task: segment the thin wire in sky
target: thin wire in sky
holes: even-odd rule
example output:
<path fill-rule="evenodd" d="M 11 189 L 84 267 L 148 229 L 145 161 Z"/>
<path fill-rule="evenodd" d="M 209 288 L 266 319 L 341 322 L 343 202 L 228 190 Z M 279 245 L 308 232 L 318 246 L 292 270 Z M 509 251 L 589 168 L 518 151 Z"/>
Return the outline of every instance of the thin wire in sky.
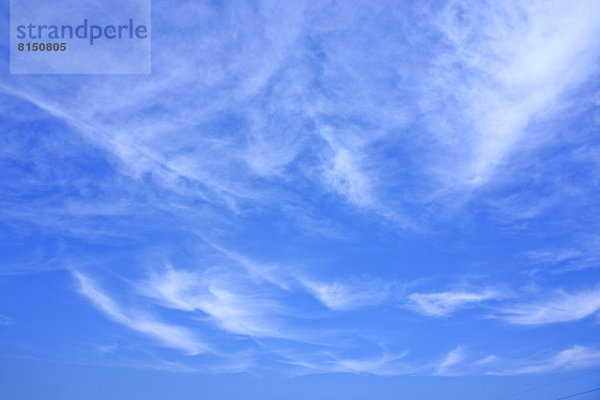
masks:
<path fill-rule="evenodd" d="M 551 386 L 568 381 L 587 376 L 599 373 L 600 372 L 594 371 L 595 372 L 590 372 L 578 375 L 549 383 L 537 386 L 524 390 L 517 392 L 512 393 L 495 398 L 492 400 L 502 400 L 511 397 L 516 396 L 534 391 L 540 389 Z"/>
<path fill-rule="evenodd" d="M 600 391 L 600 387 L 593 389 L 582 392 L 577 393 L 563 397 L 554 400 L 562 400 L 566 399 L 571 398 L 585 394 L 594 392 L 599 391 Z"/>

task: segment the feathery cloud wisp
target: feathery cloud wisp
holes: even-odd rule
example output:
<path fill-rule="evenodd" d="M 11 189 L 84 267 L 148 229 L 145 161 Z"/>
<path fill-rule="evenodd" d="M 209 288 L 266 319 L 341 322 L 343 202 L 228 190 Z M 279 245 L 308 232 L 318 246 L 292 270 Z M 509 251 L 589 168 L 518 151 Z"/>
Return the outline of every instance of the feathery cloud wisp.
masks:
<path fill-rule="evenodd" d="M 274 290 L 281 290 L 277 286 L 267 289 L 259 284 L 252 284 L 249 275 L 243 272 L 234 273 L 224 268 L 210 268 L 203 271 L 194 272 L 176 269 L 170 266 L 163 272 L 154 273 L 150 279 L 138 285 L 140 293 L 155 300 L 166 307 L 190 312 L 197 310 L 209 315 L 216 326 L 230 333 L 259 337 L 295 338 L 294 334 L 283 328 L 277 317 L 283 307 L 275 300 L 267 297 L 264 292 L 269 289 Z"/>
<path fill-rule="evenodd" d="M 78 282 L 80 293 L 87 298 L 101 311 L 107 316 L 116 322 L 133 330 L 144 334 L 153 338 L 165 346 L 181 350 L 190 355 L 194 355 L 208 351 L 208 346 L 198 340 L 193 333 L 186 328 L 165 323 L 148 316 L 143 315 L 139 312 L 134 310 L 125 311 L 111 298 L 106 294 L 95 286 L 92 280 L 81 272 L 72 272 Z"/>
<path fill-rule="evenodd" d="M 560 370 L 564 370 L 575 369 L 593 366 L 600 365 L 600 350 L 589 347 L 576 345 L 568 349 L 561 351 L 545 360 L 525 366 L 517 368 L 506 373 L 508 374 L 521 374 L 544 373 Z"/>
<path fill-rule="evenodd" d="M 413 293 L 408 296 L 408 307 L 414 311 L 428 316 L 439 317 L 447 316 L 459 309 L 468 307 L 484 301 L 496 299 L 502 297 L 499 293 L 490 289 L 480 292 L 449 291 L 436 293 Z"/>
<path fill-rule="evenodd" d="M 459 346 L 447 353 L 445 357 L 439 364 L 436 369 L 436 375 L 453 375 L 452 368 L 461 363 L 465 358 L 465 349 L 461 346 Z"/>
<path fill-rule="evenodd" d="M 521 325 L 537 325 L 580 320 L 600 311 L 600 290 L 592 290 L 569 293 L 561 291 L 544 301 L 532 303 L 519 304 L 502 309 L 500 317 L 509 323 Z"/>
<path fill-rule="evenodd" d="M 371 282 L 363 280 L 359 282 L 318 282 L 307 279 L 300 279 L 302 285 L 322 303 L 326 307 L 332 310 L 340 311 L 380 304 L 389 299 L 389 286 L 379 282 Z"/>

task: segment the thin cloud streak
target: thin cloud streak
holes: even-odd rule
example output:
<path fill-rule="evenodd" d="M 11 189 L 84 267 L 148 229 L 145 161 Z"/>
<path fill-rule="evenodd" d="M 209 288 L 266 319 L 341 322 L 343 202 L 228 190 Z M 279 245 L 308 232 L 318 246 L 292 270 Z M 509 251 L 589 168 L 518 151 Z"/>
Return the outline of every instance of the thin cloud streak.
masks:
<path fill-rule="evenodd" d="M 465 349 L 461 346 L 459 346 L 447 353 L 443 360 L 439 364 L 436 369 L 436 374 L 439 375 L 446 376 L 453 375 L 453 369 L 459 364 L 464 361 L 465 357 Z"/>
<path fill-rule="evenodd" d="M 433 293 L 413 293 L 408 296 L 409 303 L 407 305 L 408 308 L 414 311 L 428 316 L 437 317 L 445 317 L 460 309 L 471 307 L 479 303 L 504 297 L 500 293 L 490 289 L 480 292 L 452 291 Z"/>
<path fill-rule="evenodd" d="M 596 289 L 594 290 L 582 291 L 570 293 L 561 291 L 546 300 L 538 302 L 519 304 L 502 309 L 499 317 L 509 323 L 520 325 L 539 325 L 564 322 L 576 321 L 590 316 L 596 313 L 600 310 L 600 290 Z"/>
<path fill-rule="evenodd" d="M 283 311 L 282 306 L 274 300 L 268 297 L 264 288 L 242 283 L 248 279 L 247 274 L 236 274 L 223 268 L 210 268 L 200 272 L 194 272 L 179 270 L 169 266 L 164 272 L 155 272 L 150 279 L 138 285 L 140 293 L 157 301 L 167 307 L 190 312 L 195 311 L 201 311 L 212 318 L 215 325 L 227 332 L 254 337 L 267 337 L 293 339 L 297 338 L 296 334 L 285 329 L 279 317 Z"/>
<path fill-rule="evenodd" d="M 208 346 L 201 342 L 187 329 L 179 326 L 167 324 L 148 316 L 140 315 L 142 313 L 135 311 L 124 311 L 115 301 L 102 291 L 96 287 L 92 280 L 80 272 L 74 271 L 73 275 L 77 279 L 80 293 L 87 298 L 103 313 L 114 321 L 133 330 L 144 334 L 156 340 L 164 346 L 181 350 L 190 355 L 196 355 L 205 352 L 209 350 Z"/>
<path fill-rule="evenodd" d="M 375 306 L 388 301 L 390 297 L 390 285 L 379 282 L 371 282 L 363 280 L 359 282 L 318 282 L 301 278 L 300 282 L 312 295 L 326 307 L 332 310 L 339 311 L 344 311 L 369 306 Z"/>
<path fill-rule="evenodd" d="M 512 375 L 537 374 L 546 373 L 563 370 L 569 370 L 578 369 L 600 365 L 600 350 L 590 347 L 576 345 L 572 347 L 564 350 L 544 360 L 524 366 L 513 369 L 499 374 Z"/>

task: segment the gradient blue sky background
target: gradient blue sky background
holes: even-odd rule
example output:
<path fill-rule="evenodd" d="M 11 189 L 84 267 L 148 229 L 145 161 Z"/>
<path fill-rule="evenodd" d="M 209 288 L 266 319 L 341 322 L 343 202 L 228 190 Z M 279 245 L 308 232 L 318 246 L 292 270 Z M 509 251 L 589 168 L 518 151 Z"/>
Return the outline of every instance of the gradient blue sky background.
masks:
<path fill-rule="evenodd" d="M 152 1 L 152 75 L 8 75 L 8 42 L 3 41 L 0 94 L 0 399 L 499 399 L 554 399 L 600 386 L 600 74 L 600 3 L 594 0 L 506 2 L 464 1 L 403 2 L 381 1 Z M 8 39 L 9 8 L 2 2 L 0 32 Z M 577 398 L 598 399 L 598 391 Z"/>

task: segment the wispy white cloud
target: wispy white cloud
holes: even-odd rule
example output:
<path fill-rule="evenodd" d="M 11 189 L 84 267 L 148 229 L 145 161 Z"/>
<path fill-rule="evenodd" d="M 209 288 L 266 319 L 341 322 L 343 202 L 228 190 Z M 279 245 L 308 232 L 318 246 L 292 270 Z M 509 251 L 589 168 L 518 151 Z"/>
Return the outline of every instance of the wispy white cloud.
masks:
<path fill-rule="evenodd" d="M 372 22 L 381 20 L 381 6 L 351 4 L 338 7 L 339 18 L 333 25 L 347 35 L 334 34 L 331 23 L 315 16 L 330 12 L 331 3 L 263 4 L 256 7 L 224 6 L 220 20 L 214 21 L 214 10 L 208 6 L 188 5 L 162 14 L 163 19 L 206 21 L 206 35 L 200 34 L 192 52 L 184 42 L 154 57 L 155 73 L 150 81 L 133 77 L 99 80 L 83 76 L 67 84 L 46 76 L 64 96 L 56 96 L 37 80 L 3 79 L 1 89 L 26 100 L 72 126 L 84 138 L 108 153 L 120 173 L 136 179 L 151 179 L 165 189 L 237 211 L 246 203 L 258 207 L 280 203 L 286 196 L 297 197 L 290 187 L 300 182 L 321 193 L 334 192 L 351 205 L 377 214 L 406 227 L 415 227 L 404 210 L 405 202 L 429 202 L 440 186 L 455 187 L 456 182 L 469 186 L 485 184 L 517 143 L 526 137 L 528 122 L 552 108 L 565 90 L 583 82 L 595 66 L 598 6 L 593 0 L 572 4 L 560 2 L 545 7 L 536 2 L 525 4 L 466 3 L 452 2 L 422 25 L 409 25 L 383 34 L 379 26 L 364 25 L 365 32 L 355 33 L 354 27 L 366 18 Z M 418 133 L 428 145 L 419 162 L 383 156 L 377 146 L 405 144 L 396 132 L 406 130 L 414 121 L 432 128 Z M 441 32 L 446 40 L 423 55 L 420 34 L 424 27 Z M 406 54 L 419 55 L 417 65 L 408 64 Z M 179 31 L 160 31 L 166 41 Z M 420 183 L 433 172 L 435 182 Z M 380 38 L 364 44 L 360 37 Z M 198 74 L 197 64 L 202 63 L 204 73 Z M 384 22 L 399 27 L 393 19 Z M 300 209 L 282 206 L 283 211 Z"/>
<path fill-rule="evenodd" d="M 334 372 L 339 373 L 368 374 L 382 376 L 390 376 L 407 375 L 415 372 L 415 367 L 403 361 L 409 352 L 404 352 L 396 355 L 390 354 L 383 354 L 377 357 L 361 359 L 341 358 L 329 363 L 321 365 L 315 364 L 305 364 L 305 366 L 324 373 Z"/>
<path fill-rule="evenodd" d="M 213 317 L 217 322 L 219 326 L 228 331 L 239 334 L 262 337 L 286 338 L 290 339 L 297 338 L 297 334 L 277 320 L 276 315 L 280 310 L 280 306 L 272 300 L 257 298 L 250 295 L 237 293 L 231 289 L 212 284 L 209 290 L 210 295 L 197 305 L 202 310 Z"/>
<path fill-rule="evenodd" d="M 598 53 L 597 39 L 600 28 L 596 22 L 600 14 L 600 7 L 595 1 L 546 3 L 537 1 L 525 3 L 463 2 L 449 2 L 440 16 L 438 28 L 445 34 L 452 51 L 441 53 L 436 67 L 432 70 L 433 86 L 446 95 L 458 104 L 457 112 L 463 120 L 452 120 L 450 130 L 442 124 L 437 126 L 441 143 L 459 158 L 451 158 L 454 165 L 449 171 L 437 170 L 448 180 L 470 185 L 479 185 L 488 182 L 517 143 L 542 143 L 550 137 L 541 138 L 528 132 L 527 126 L 534 117 L 542 117 L 554 108 L 564 91 L 580 84 L 595 71 L 595 63 Z"/>
<path fill-rule="evenodd" d="M 125 311 L 111 298 L 97 287 L 90 278 L 80 272 L 73 272 L 74 277 L 77 279 L 80 293 L 87 298 L 101 311 L 107 316 L 116 322 L 137 332 L 142 333 L 156 340 L 164 346 L 181 350 L 190 355 L 194 355 L 205 352 L 209 349 L 207 345 L 198 340 L 194 334 L 187 329 L 182 327 L 165 323 L 158 320 L 150 316 L 144 315 L 141 311 L 129 310 Z"/>
<path fill-rule="evenodd" d="M 568 248 L 564 249 L 549 249 L 534 251 L 527 252 L 526 255 L 536 261 L 542 263 L 553 263 L 557 264 L 565 261 L 570 260 L 581 257 L 582 254 L 580 250 Z"/>
<path fill-rule="evenodd" d="M 545 373 L 562 370 L 576 369 L 600 365 L 600 350 L 590 347 L 576 345 L 568 349 L 563 350 L 552 356 L 544 360 L 520 367 L 504 372 L 504 374 L 514 375 L 538 373 Z"/>
<path fill-rule="evenodd" d="M 455 367 L 465 360 L 465 349 L 461 346 L 459 346 L 447 353 L 443 360 L 437 365 L 436 372 L 437 375 L 452 375 L 456 373 L 453 370 Z"/>
<path fill-rule="evenodd" d="M 508 359 L 499 357 L 495 355 L 489 355 L 482 358 L 473 360 L 467 357 L 467 352 L 463 346 L 459 346 L 447 353 L 441 361 L 433 365 L 433 371 L 434 375 L 451 376 L 461 376 L 477 374 L 496 375 L 519 375 L 543 373 L 584 368 L 600 365 L 600 350 L 593 347 L 576 345 L 544 358 L 540 358 L 530 354 L 518 359 Z"/>
<path fill-rule="evenodd" d="M 336 362 L 336 366 L 340 369 L 341 372 L 361 373 L 366 373 L 383 376 L 390 375 L 396 375 L 407 374 L 410 369 L 408 365 L 398 362 L 407 356 L 408 352 L 404 352 L 397 355 L 385 354 L 379 357 L 367 359 L 341 359 Z"/>
<path fill-rule="evenodd" d="M 371 306 L 380 304 L 389 299 L 390 295 L 390 284 L 385 284 L 382 282 L 363 280 L 340 282 L 319 282 L 301 277 L 300 281 L 304 287 L 320 301 L 326 307 L 333 310 L 340 311 L 353 309 L 371 305 Z"/>
<path fill-rule="evenodd" d="M 491 289 L 487 289 L 479 292 L 455 291 L 450 291 L 434 293 L 413 293 L 408 296 L 409 302 L 407 306 L 414 311 L 426 315 L 436 317 L 442 317 L 447 316 L 460 309 L 469 307 L 479 303 L 503 297 L 500 293 Z"/>
<path fill-rule="evenodd" d="M 247 257 L 241 254 L 224 248 L 213 243 L 211 245 L 232 260 L 236 262 L 245 268 L 247 272 L 252 278 L 266 281 L 285 290 L 289 290 L 295 279 L 288 269 L 287 271 L 279 265 L 262 263 Z"/>
<path fill-rule="evenodd" d="M 570 293 L 560 291 L 544 300 L 537 302 L 517 304 L 513 306 L 501 309 L 500 318 L 512 324 L 525 325 L 537 325 L 564 322 L 580 320 L 598 312 L 600 309 L 600 290 L 589 290 Z"/>
<path fill-rule="evenodd" d="M 149 280 L 139 285 L 140 293 L 156 300 L 162 305 L 172 308 L 187 311 L 201 311 L 211 317 L 213 322 L 220 328 L 232 333 L 257 337 L 296 338 L 296 334 L 283 326 L 276 316 L 283 312 L 283 306 L 270 297 L 263 286 L 243 284 L 249 277 L 245 274 L 234 274 L 224 268 L 212 268 L 199 272 L 193 272 L 167 267 L 165 272 L 155 272 Z"/>
<path fill-rule="evenodd" d="M 377 280 L 353 277 L 340 281 L 324 281 L 306 277 L 298 266 L 294 268 L 285 268 L 279 265 L 261 263 L 237 253 L 212 245 L 230 258 L 243 266 L 251 277 L 257 277 L 287 291 L 296 291 L 301 288 L 307 291 L 326 307 L 332 310 L 341 311 L 353 309 L 371 305 L 377 305 L 390 300 L 392 286 L 397 284 L 393 282 L 383 282 Z"/>
<path fill-rule="evenodd" d="M 323 172 L 326 185 L 355 205 L 364 207 L 369 206 L 374 206 L 375 198 L 374 178 L 368 173 L 365 163 L 365 152 L 364 150 L 368 143 L 363 139 L 350 137 L 350 139 L 346 138 L 345 142 L 336 137 L 330 129 L 321 129 L 321 135 L 329 146 L 331 150 L 331 154 L 323 167 Z"/>
<path fill-rule="evenodd" d="M 578 235 L 576 241 L 578 242 L 568 247 L 547 247 L 537 250 L 526 252 L 525 255 L 531 259 L 532 263 L 545 270 L 558 273 L 581 270 L 589 268 L 596 268 L 600 263 L 600 258 L 598 255 L 600 247 L 600 237 L 593 235 Z"/>
<path fill-rule="evenodd" d="M 301 375 L 327 373 L 339 373 L 368 374 L 382 376 L 393 376 L 406 375 L 423 372 L 422 366 L 415 365 L 406 360 L 409 352 L 405 351 L 396 353 L 385 352 L 371 357 L 346 357 L 327 351 L 324 352 L 302 353 L 286 350 L 277 353 L 284 359 L 284 363 L 293 366 L 289 372 L 293 375 Z"/>
<path fill-rule="evenodd" d="M 486 366 L 497 362 L 501 359 L 498 356 L 494 355 L 488 355 L 478 360 L 474 361 L 474 365 L 479 366 Z"/>
<path fill-rule="evenodd" d="M 530 354 L 518 359 L 508 359 L 494 355 L 490 355 L 480 358 L 471 357 L 464 346 L 458 346 L 444 354 L 438 361 L 424 363 L 408 359 L 409 352 L 395 354 L 384 353 L 376 357 L 362 359 L 338 357 L 329 353 L 321 354 L 321 357 L 315 357 L 315 354 L 302 356 L 297 354 L 286 355 L 287 363 L 297 366 L 300 370 L 292 370 L 296 374 L 333 373 L 364 373 L 382 376 L 422 375 L 427 376 L 511 375 L 520 375 L 544 373 L 585 368 L 600 365 L 600 351 L 595 347 L 576 345 L 545 358 L 540 358 Z"/>

